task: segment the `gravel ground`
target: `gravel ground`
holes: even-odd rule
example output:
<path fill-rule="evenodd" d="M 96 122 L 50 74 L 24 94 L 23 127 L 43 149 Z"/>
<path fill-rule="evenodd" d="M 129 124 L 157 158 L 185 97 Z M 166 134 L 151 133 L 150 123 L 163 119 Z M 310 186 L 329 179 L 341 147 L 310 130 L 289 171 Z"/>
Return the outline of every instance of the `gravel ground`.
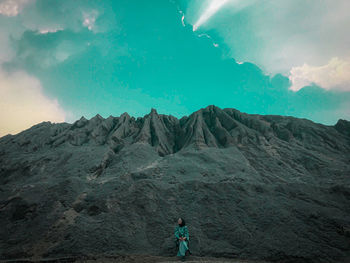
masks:
<path fill-rule="evenodd" d="M 58 262 L 66 262 L 64 263 L 73 262 L 82 262 L 87 263 L 100 262 L 98 263 L 107 262 L 105 263 L 113 262 L 136 263 L 150 263 L 155 262 L 159 263 L 176 262 L 181 262 L 180 258 L 176 257 L 177 256 L 171 257 L 166 257 L 146 255 L 131 255 L 127 256 L 122 256 L 100 257 L 93 257 L 93 256 L 85 258 L 54 258 L 38 260 L 20 259 L 8 261 L 0 261 L 1 262 L 27 262 L 25 263 L 34 262 L 51 262 L 49 263 Z M 242 260 L 243 259 L 226 258 L 204 257 L 188 256 L 187 257 L 185 262 L 191 263 L 191 262 L 214 263 L 232 262 L 239 263 L 270 263 L 266 261 Z"/>

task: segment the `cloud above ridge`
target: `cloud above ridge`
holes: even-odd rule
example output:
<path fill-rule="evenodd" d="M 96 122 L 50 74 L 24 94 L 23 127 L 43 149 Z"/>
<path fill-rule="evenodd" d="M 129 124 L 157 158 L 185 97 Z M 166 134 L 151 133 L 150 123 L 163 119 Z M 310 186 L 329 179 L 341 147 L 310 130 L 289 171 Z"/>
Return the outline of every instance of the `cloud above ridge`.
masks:
<path fill-rule="evenodd" d="M 212 0 L 208 2 L 208 6 L 198 19 L 193 26 L 193 31 L 196 31 L 200 26 L 206 22 L 221 8 L 230 1 L 228 0 Z"/>
<path fill-rule="evenodd" d="M 7 134 L 15 134 L 25 129 L 29 128 L 33 125 L 43 121 L 61 122 L 65 121 L 66 113 L 61 107 L 56 99 L 50 99 L 43 93 L 43 89 L 40 82 L 36 78 L 29 75 L 23 71 L 18 71 L 9 73 L 0 68 L 0 136 L 3 136 Z"/>
<path fill-rule="evenodd" d="M 0 3 L 0 15 L 3 15 L 11 17 L 12 16 L 16 16 L 22 11 L 23 7 L 31 1 L 32 0 L 2 0 Z"/>
<path fill-rule="evenodd" d="M 346 26 L 350 24 L 350 17 L 347 10 L 350 10 L 350 1 L 346 0 L 333 1 L 329 0 L 317 0 L 313 1 L 293 0 L 280 1 L 268 0 L 264 1 L 246 0 L 236 0 L 220 1 L 216 0 L 200 1 L 192 0 L 186 12 L 188 22 L 192 23 L 194 31 L 206 32 L 214 38 L 223 39 L 221 45 L 228 48 L 228 54 L 236 60 L 253 63 L 257 65 L 267 74 L 271 75 L 280 73 L 290 77 L 294 82 L 292 90 L 299 90 L 301 85 L 315 83 L 325 89 L 335 89 L 347 91 L 346 75 L 350 75 L 349 67 L 346 66 L 350 56 L 350 27 Z M 330 70 L 329 77 L 333 76 L 337 72 L 334 80 L 326 82 L 321 76 L 315 73 L 324 70 Z M 310 76 L 314 73 L 318 76 Z M 313 65 L 324 65 L 317 67 Z M 341 68 L 341 72 L 336 70 Z"/>
<path fill-rule="evenodd" d="M 312 66 L 305 64 L 299 67 L 294 67 L 291 69 L 289 78 L 292 84 L 293 85 L 289 88 L 294 91 L 297 91 L 306 86 L 313 84 L 315 84 L 327 90 L 331 90 L 350 91 L 350 62 L 335 57 L 330 60 L 328 64 L 321 66 Z"/>

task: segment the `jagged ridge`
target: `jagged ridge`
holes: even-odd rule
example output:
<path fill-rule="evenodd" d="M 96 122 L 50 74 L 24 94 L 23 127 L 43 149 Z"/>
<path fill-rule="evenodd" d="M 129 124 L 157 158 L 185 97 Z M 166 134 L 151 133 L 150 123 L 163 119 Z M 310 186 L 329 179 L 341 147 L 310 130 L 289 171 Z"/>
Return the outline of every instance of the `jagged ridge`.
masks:
<path fill-rule="evenodd" d="M 350 135 L 350 121 L 340 120 L 333 126 L 318 124 L 306 119 L 274 115 L 253 115 L 244 113 L 232 108 L 224 109 L 211 105 L 180 119 L 170 115 L 158 114 L 154 108 L 150 113 L 141 118 L 130 117 L 128 113 L 124 113 L 119 117 L 109 117 L 105 119 L 98 114 L 89 120 L 83 117 L 72 124 L 65 123 L 53 124 L 49 122 L 43 122 L 34 126 L 29 130 L 39 130 L 46 129 L 48 134 L 41 138 L 39 143 L 32 141 L 35 136 L 26 136 L 25 130 L 16 137 L 22 137 L 19 142 L 21 146 L 26 145 L 32 145 L 34 150 L 43 145 L 49 145 L 53 147 L 66 143 L 76 146 L 87 144 L 108 145 L 116 152 L 126 145 L 137 143 L 148 143 L 162 156 L 175 153 L 191 145 L 198 148 L 205 147 L 216 147 L 221 148 L 251 144 L 274 144 L 273 139 L 277 139 L 290 143 L 302 145 L 307 144 L 314 144 L 334 150 L 348 150 L 349 143 L 334 139 L 340 136 L 347 142 Z"/>
<path fill-rule="evenodd" d="M 134 118 L 125 113 L 118 117 L 109 117 L 105 119 L 98 115 L 88 120 L 83 117 L 72 124 L 43 122 L 15 135 L 8 135 L 0 138 L 0 235 L 0 259 L 35 259 L 94 255 L 132 254 L 175 255 L 173 239 L 173 227 L 179 215 L 185 216 L 189 225 L 192 252 L 196 255 L 238 257 L 274 260 L 278 262 L 345 262 L 350 256 L 350 190 L 349 186 L 350 164 L 350 122 L 340 119 L 335 126 L 322 125 L 309 120 L 285 116 L 248 114 L 232 109 L 221 109 L 212 105 L 181 118 L 160 114 L 154 109 L 142 118 Z"/>

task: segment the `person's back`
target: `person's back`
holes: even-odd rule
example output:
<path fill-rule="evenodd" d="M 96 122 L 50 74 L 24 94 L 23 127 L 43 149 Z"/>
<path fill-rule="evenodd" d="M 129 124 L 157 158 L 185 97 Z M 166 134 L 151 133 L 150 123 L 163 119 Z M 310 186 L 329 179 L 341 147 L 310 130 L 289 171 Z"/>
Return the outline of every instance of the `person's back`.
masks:
<path fill-rule="evenodd" d="M 178 247 L 178 251 L 177 256 L 181 256 L 181 260 L 185 260 L 185 256 L 187 251 L 189 251 L 190 254 L 189 247 L 189 232 L 184 220 L 185 219 L 179 218 L 178 221 L 178 226 L 175 227 L 175 234 L 174 232 L 176 242 L 177 242 Z"/>

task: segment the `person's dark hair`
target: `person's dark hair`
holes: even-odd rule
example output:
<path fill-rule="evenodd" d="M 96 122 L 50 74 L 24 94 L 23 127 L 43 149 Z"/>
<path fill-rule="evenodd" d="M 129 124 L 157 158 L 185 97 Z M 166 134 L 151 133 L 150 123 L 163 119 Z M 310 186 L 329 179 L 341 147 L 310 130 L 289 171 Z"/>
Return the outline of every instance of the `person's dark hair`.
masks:
<path fill-rule="evenodd" d="M 182 220 L 182 223 L 178 225 L 180 226 L 183 227 L 181 226 L 185 226 L 185 221 L 182 217 L 178 217 Z"/>

